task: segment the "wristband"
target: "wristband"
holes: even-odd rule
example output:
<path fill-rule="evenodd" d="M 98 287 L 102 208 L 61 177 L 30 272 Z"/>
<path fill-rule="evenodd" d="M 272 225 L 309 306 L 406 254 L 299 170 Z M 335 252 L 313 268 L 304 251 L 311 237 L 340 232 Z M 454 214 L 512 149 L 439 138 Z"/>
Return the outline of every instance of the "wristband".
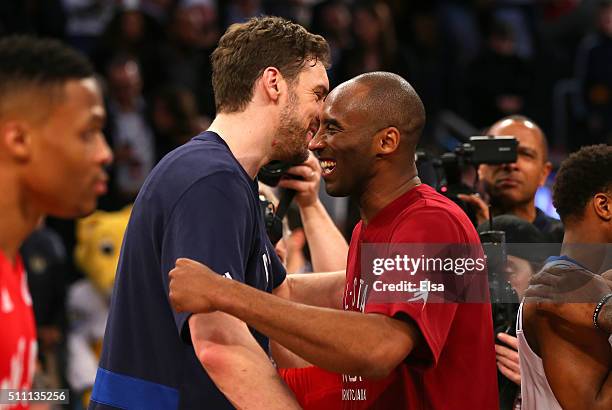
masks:
<path fill-rule="evenodd" d="M 593 314 L 593 323 L 595 328 L 597 329 L 601 329 L 598 323 L 598 316 L 600 312 L 603 307 L 612 296 L 612 293 L 605 295 L 599 302 L 596 307 Z"/>

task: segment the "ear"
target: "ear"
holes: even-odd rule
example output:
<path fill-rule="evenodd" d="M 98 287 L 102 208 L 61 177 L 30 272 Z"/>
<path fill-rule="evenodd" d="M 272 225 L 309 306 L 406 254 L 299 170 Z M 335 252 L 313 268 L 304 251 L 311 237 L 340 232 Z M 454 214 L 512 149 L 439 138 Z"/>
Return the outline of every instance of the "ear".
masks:
<path fill-rule="evenodd" d="M 30 133 L 28 127 L 24 122 L 18 121 L 8 121 L 8 122 L 0 124 L 0 143 L 4 148 L 4 149 L 11 157 L 21 161 L 28 159 L 30 157 L 31 149 L 31 142 Z"/>
<path fill-rule="evenodd" d="M 594 197 L 592 201 L 592 205 L 597 216 L 601 219 L 607 222 L 612 221 L 612 198 L 609 194 L 603 193 L 597 193 Z"/>
<path fill-rule="evenodd" d="M 544 186 L 549 175 L 552 170 L 552 163 L 547 161 L 544 165 L 540 179 L 539 184 L 539 186 Z"/>
<path fill-rule="evenodd" d="M 267 67 L 263 72 L 260 80 L 261 88 L 268 99 L 274 102 L 278 102 L 281 94 L 285 92 L 286 88 L 286 82 L 282 75 L 278 69 L 274 67 Z"/>
<path fill-rule="evenodd" d="M 399 130 L 395 127 L 391 126 L 383 129 L 378 132 L 374 138 L 375 146 L 374 148 L 377 155 L 386 155 L 390 154 L 394 152 L 398 149 L 400 142 L 400 134 Z"/>

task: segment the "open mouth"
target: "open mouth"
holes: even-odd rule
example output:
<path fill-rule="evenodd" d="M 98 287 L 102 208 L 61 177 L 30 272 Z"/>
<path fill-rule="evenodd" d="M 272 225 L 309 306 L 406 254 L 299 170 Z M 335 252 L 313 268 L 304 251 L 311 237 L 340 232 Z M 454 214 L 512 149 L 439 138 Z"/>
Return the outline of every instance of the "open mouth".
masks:
<path fill-rule="evenodd" d="M 322 170 L 322 176 L 324 177 L 328 176 L 335 170 L 336 166 L 336 161 L 332 159 L 322 159 L 321 158 L 320 163 Z"/>

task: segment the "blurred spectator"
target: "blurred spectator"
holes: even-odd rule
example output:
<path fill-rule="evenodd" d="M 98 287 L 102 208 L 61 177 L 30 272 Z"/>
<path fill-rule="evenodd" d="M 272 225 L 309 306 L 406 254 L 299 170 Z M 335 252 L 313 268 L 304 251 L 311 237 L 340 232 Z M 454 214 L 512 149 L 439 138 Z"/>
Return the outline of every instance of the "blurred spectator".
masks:
<path fill-rule="evenodd" d="M 198 113 L 197 108 L 193 94 L 188 89 L 172 86 L 167 86 L 159 91 L 155 96 L 153 100 L 151 117 L 157 146 L 157 160 L 159 160 L 169 152 L 175 148 L 183 144 L 196 135 L 207 128 L 211 120 L 207 117 L 200 117 Z"/>
<path fill-rule="evenodd" d="M 180 6 L 175 10 L 168 28 L 168 41 L 161 46 L 160 56 L 163 63 L 164 77 L 164 84 L 181 86 L 190 90 L 196 97 L 199 112 L 211 117 L 215 114 L 214 98 L 211 81 L 212 71 L 210 60 L 210 54 L 216 45 L 219 38 L 219 28 L 215 7 L 202 4 L 187 6 Z"/>
<path fill-rule="evenodd" d="M 338 69 L 342 56 L 346 49 L 350 48 L 352 44 L 351 27 L 352 15 L 345 1 L 341 0 L 326 0 L 313 7 L 311 32 L 322 35 L 328 42 L 330 46 L 331 58 L 332 63 L 328 73 L 329 79 L 331 84 L 337 84 Z"/>
<path fill-rule="evenodd" d="M 450 87 L 451 83 L 448 77 L 452 75 L 452 68 L 451 56 L 444 52 L 437 13 L 431 12 L 418 12 L 413 15 L 409 24 L 412 41 L 407 49 L 409 79 L 411 83 L 420 94 L 427 111 L 428 118 L 435 119 L 437 113 L 452 98 L 449 94 L 457 90 Z M 433 127 L 433 121 L 428 122 L 427 127 Z"/>
<path fill-rule="evenodd" d="M 501 117 L 526 111 L 528 95 L 532 86 L 531 68 L 529 62 L 519 57 L 516 52 L 516 46 L 514 34 L 511 27 L 503 22 L 494 21 L 487 39 L 486 48 L 469 66 L 467 76 L 467 96 L 471 106 L 469 117 L 474 125 L 478 127 L 484 127 Z"/>
<path fill-rule="evenodd" d="M 175 0 L 140 0 L 140 8 L 143 12 L 143 13 L 152 18 L 158 23 L 162 25 L 166 23 L 168 18 L 171 14 L 170 12 L 175 3 Z"/>
<path fill-rule="evenodd" d="M 98 39 L 104 31 L 107 25 L 113 16 L 117 2 L 105 0 L 62 0 L 66 16 L 66 39 L 72 46 L 89 55 L 91 54 Z"/>
<path fill-rule="evenodd" d="M 337 71 L 339 76 L 338 81 L 345 81 L 355 76 L 366 72 L 377 71 L 389 71 L 408 78 L 406 57 L 404 52 L 397 42 L 394 26 L 389 7 L 383 2 L 369 1 L 358 1 L 353 10 L 352 28 L 355 42 L 352 47 L 344 52 Z"/>
<path fill-rule="evenodd" d="M 49 228 L 42 226 L 33 232 L 23 244 L 20 250 L 27 274 L 37 330 L 39 349 L 39 358 L 46 381 L 51 384 L 47 387 L 59 388 L 64 372 L 65 365 L 62 361 L 66 327 L 65 305 L 67 257 L 65 248 L 60 236 Z"/>
<path fill-rule="evenodd" d="M 598 143 L 612 143 L 612 1 L 606 0 L 601 2 L 597 15 L 596 32 L 586 37 L 579 48 L 576 64 L 576 74 L 581 84 L 581 89 L 587 110 L 588 139 L 581 140 L 579 145 L 586 145 Z"/>
<path fill-rule="evenodd" d="M 129 57 L 117 56 L 110 63 L 107 70 L 108 84 L 108 106 L 107 137 L 110 141 L 115 157 L 112 188 L 115 198 L 112 207 L 122 207 L 134 200 L 146 177 L 154 165 L 155 157 L 155 144 L 153 132 L 146 118 L 146 105 L 141 92 L 141 79 L 138 63 Z"/>
<path fill-rule="evenodd" d="M 135 7 L 124 6 L 117 11 L 99 40 L 94 51 L 93 59 L 98 71 L 103 72 L 112 58 L 119 54 L 125 55 L 135 59 L 142 71 L 143 89 L 146 95 L 150 94 L 152 89 L 156 88 L 163 79 L 162 63 L 159 59 L 157 48 L 164 35 L 162 26 L 158 24 L 155 20 Z"/>
<path fill-rule="evenodd" d="M 261 4 L 261 0 L 229 0 L 226 9 L 225 18 L 224 22 L 226 27 L 234 23 L 240 23 L 245 21 L 252 17 L 255 17 L 264 14 L 264 10 Z"/>

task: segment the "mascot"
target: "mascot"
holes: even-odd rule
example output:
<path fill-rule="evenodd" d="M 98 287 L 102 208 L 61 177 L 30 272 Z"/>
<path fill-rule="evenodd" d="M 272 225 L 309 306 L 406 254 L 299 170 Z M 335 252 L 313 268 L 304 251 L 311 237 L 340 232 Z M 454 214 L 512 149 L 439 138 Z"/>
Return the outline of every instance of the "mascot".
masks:
<path fill-rule="evenodd" d="M 67 338 L 68 355 L 67 378 L 72 390 L 81 397 L 86 409 L 95 379 L 110 303 L 110 299 L 124 233 L 129 219 L 131 206 L 117 212 L 97 211 L 93 214 L 77 222 L 76 232 L 77 242 L 74 256 L 77 267 L 85 274 L 85 278 L 78 280 L 68 290 L 67 307 L 69 322 L 69 330 Z"/>

